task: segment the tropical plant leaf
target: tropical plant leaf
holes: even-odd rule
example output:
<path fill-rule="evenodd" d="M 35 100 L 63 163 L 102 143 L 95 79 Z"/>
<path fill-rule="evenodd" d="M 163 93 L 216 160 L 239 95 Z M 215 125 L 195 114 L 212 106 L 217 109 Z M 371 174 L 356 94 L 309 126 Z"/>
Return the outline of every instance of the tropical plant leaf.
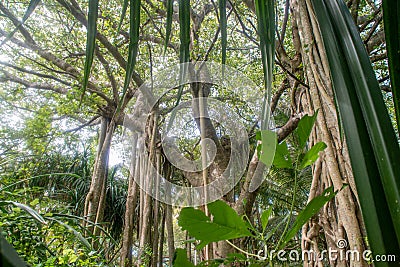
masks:
<path fill-rule="evenodd" d="M 388 54 L 391 88 L 396 115 L 396 119 L 398 132 L 400 135 L 400 38 L 399 40 L 400 32 L 400 2 L 391 0 L 383 0 L 382 3 L 384 24 L 386 43 L 387 54 Z"/>
<path fill-rule="evenodd" d="M 118 107 L 118 110 L 122 104 L 126 94 L 127 90 L 129 87 L 131 80 L 136 64 L 137 55 L 139 46 L 139 38 L 140 22 L 141 0 L 130 0 L 130 28 L 129 32 L 130 40 L 128 50 L 128 60 L 126 68 L 126 72 L 123 90 L 121 98 Z"/>
<path fill-rule="evenodd" d="M 303 116 L 299 122 L 296 132 L 298 136 L 299 140 L 299 146 L 302 148 L 304 148 L 311 133 L 313 127 L 315 123 L 318 113 L 318 111 L 317 110 L 313 116 L 309 116 L 307 115 Z"/>
<path fill-rule="evenodd" d="M 13 31 L 9 33 L 5 39 L 1 42 L 0 47 L 4 45 L 6 42 L 10 40 L 23 24 L 27 21 L 30 16 L 34 11 L 39 3 L 40 3 L 40 0 L 31 0 L 25 13 L 23 17 L 21 22 L 18 23 Z"/>
<path fill-rule="evenodd" d="M 180 63 L 188 62 L 190 57 L 190 1 L 186 0 L 179 0 L 179 10 L 180 38 Z"/>
<path fill-rule="evenodd" d="M 257 131 L 256 138 L 257 140 L 261 141 L 261 144 L 257 147 L 259 155 L 259 160 L 263 163 L 269 168 L 272 164 L 274 159 L 274 155 L 276 150 L 277 142 L 277 136 L 275 132 L 267 130 L 262 130 L 258 132 Z"/>
<path fill-rule="evenodd" d="M 227 23 L 226 4 L 226 0 L 219 0 L 219 9 L 220 21 L 221 41 L 222 62 L 223 65 L 227 64 L 226 63 L 227 40 Z"/>
<path fill-rule="evenodd" d="M 117 33 L 119 33 L 121 29 L 122 25 L 123 22 L 126 15 L 127 8 L 129 4 L 129 0 L 124 0 L 124 1 L 123 5 L 120 19 L 117 30 Z"/>
<path fill-rule="evenodd" d="M 190 58 L 190 0 L 179 0 L 179 13 L 180 35 L 180 61 L 181 65 L 180 66 L 180 79 L 178 91 L 177 95 L 176 106 L 178 106 L 180 102 L 182 95 L 184 86 L 183 82 L 187 73 L 187 69 L 186 64 L 181 64 L 188 62 Z"/>
<path fill-rule="evenodd" d="M 304 210 L 299 213 L 294 224 L 290 230 L 285 234 L 280 245 L 280 249 L 284 248 L 287 243 L 295 236 L 306 222 L 313 216 L 319 212 L 319 210 L 337 194 L 337 192 L 334 192 L 333 187 L 328 187 L 321 195 L 314 198 L 308 203 Z"/>
<path fill-rule="evenodd" d="M 273 206 L 270 206 L 268 210 L 263 211 L 262 215 L 261 216 L 261 221 L 263 232 L 268 224 L 269 220 L 269 218 L 272 212 Z"/>
<path fill-rule="evenodd" d="M 95 44 L 97 32 L 97 27 L 98 9 L 99 5 L 98 0 L 89 0 L 88 17 L 87 32 L 86 51 L 84 71 L 84 76 L 82 86 L 82 95 L 81 99 L 83 99 L 89 80 L 90 73 L 92 65 L 94 58 L 94 53 L 96 44 Z"/>
<path fill-rule="evenodd" d="M 400 157 L 400 152 L 396 138 L 372 66 L 361 39 L 347 7 L 342 1 L 324 0 L 312 0 L 321 31 L 326 50 L 331 71 L 334 91 L 340 111 L 356 184 L 370 245 L 374 254 L 388 254 L 399 251 L 400 231 L 400 212 L 398 204 L 400 200 L 400 173 L 400 169 L 396 166 Z M 385 267 L 385 263 L 378 263 Z"/>
<path fill-rule="evenodd" d="M 172 266 L 175 267 L 194 267 L 195 265 L 188 260 L 187 256 L 187 252 L 185 249 L 177 248 L 174 255 Z"/>
<path fill-rule="evenodd" d="M 258 33 L 260 37 L 260 45 L 259 47 L 261 52 L 264 78 L 265 92 L 263 106 L 262 110 L 261 125 L 262 130 L 268 129 L 269 123 L 270 108 L 269 105 L 271 101 L 272 84 L 275 53 L 275 13 L 274 0 L 255 0 L 255 7 L 258 25 Z"/>
<path fill-rule="evenodd" d="M 164 54 L 166 53 L 167 49 L 170 39 L 172 27 L 173 13 L 173 6 L 174 0 L 167 0 L 167 8 L 166 27 L 165 41 L 164 48 Z"/>
<path fill-rule="evenodd" d="M 15 250 L 0 233 L 0 257 L 2 266 L 22 267 L 26 267 L 27 265 L 18 255 L 18 254 Z"/>
<path fill-rule="evenodd" d="M 319 156 L 319 152 L 323 151 L 327 146 L 326 145 L 324 142 L 319 142 L 313 146 L 305 155 L 299 167 L 299 169 L 303 169 L 311 165 L 317 160 Z"/>
<path fill-rule="evenodd" d="M 292 167 L 292 162 L 290 154 L 286 141 L 285 141 L 280 144 L 277 144 L 273 162 L 273 165 L 277 168 L 284 168 L 291 169 Z"/>
<path fill-rule="evenodd" d="M 200 249 L 204 247 L 209 243 L 223 240 L 227 240 L 241 237 L 250 236 L 251 234 L 247 227 L 247 225 L 231 207 L 222 201 L 218 200 L 218 201 L 208 204 L 210 214 L 213 215 L 213 221 L 200 210 L 192 208 L 185 208 L 181 211 L 178 219 L 178 223 L 181 228 L 188 231 L 189 235 L 202 242 L 196 247 Z"/>
<path fill-rule="evenodd" d="M 10 205 L 10 204 L 22 209 L 23 210 L 26 212 L 32 217 L 39 222 L 43 224 L 47 224 L 46 220 L 36 211 L 30 207 L 24 204 L 18 202 L 10 201 L 0 201 L 0 205 Z"/>

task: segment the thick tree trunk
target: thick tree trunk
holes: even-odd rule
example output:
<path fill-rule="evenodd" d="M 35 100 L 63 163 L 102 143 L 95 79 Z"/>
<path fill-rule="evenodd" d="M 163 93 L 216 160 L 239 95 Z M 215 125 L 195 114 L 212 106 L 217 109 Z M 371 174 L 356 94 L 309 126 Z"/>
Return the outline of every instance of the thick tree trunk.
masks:
<path fill-rule="evenodd" d="M 112 120 L 103 117 L 101 123 L 100 133 L 98 145 L 98 150 L 96 156 L 92 178 L 88 194 L 87 194 L 85 202 L 84 215 L 87 220 L 97 224 L 102 222 L 104 214 L 104 210 L 106 189 L 106 182 L 107 178 L 109 154 L 112 138 L 115 128 L 115 124 Z M 84 226 L 88 227 L 89 231 L 96 235 L 98 234 L 100 229 L 84 222 Z"/>
<path fill-rule="evenodd" d="M 173 227 L 173 213 L 172 206 L 170 205 L 166 205 L 166 223 L 167 235 L 168 253 L 169 261 L 172 266 L 172 263 L 175 251 L 175 245 Z"/>
<path fill-rule="evenodd" d="M 301 45 L 301 52 L 306 78 L 309 88 L 302 97 L 301 102 L 302 109 L 311 114 L 318 111 L 318 115 L 315 129 L 310 139 L 310 146 L 322 140 L 328 146 L 313 168 L 313 179 L 310 191 L 309 200 L 323 192 L 323 190 L 333 185 L 335 190 L 340 190 L 344 184 L 351 184 L 338 194 L 334 201 L 327 204 L 316 217 L 303 227 L 302 244 L 302 249 L 318 251 L 318 244 L 321 245 L 320 228 L 323 231 L 326 249 L 341 250 L 337 245 L 340 240 L 347 240 L 348 249 L 357 250 L 362 253 L 366 247 L 364 242 L 363 227 L 357 196 L 348 155 L 344 140 L 341 136 L 330 78 L 326 55 L 317 24 L 310 1 L 291 0 L 292 13 L 298 28 Z M 349 259 L 348 261 L 338 256 L 338 260 L 330 259 L 330 266 L 368 266 L 363 262 Z M 305 259 L 304 266 L 321 266 L 321 262 L 310 259 Z"/>
<path fill-rule="evenodd" d="M 128 185 L 128 190 L 126 204 L 125 218 L 124 223 L 124 227 L 120 260 L 120 266 L 123 267 L 123 266 L 130 267 L 132 266 L 132 254 L 133 236 L 135 217 L 136 213 L 135 212 L 137 204 L 138 192 L 139 192 L 137 183 L 135 182 L 134 177 L 138 175 L 139 167 L 137 167 L 139 163 L 139 157 L 136 156 L 137 142 L 138 136 L 135 134 L 132 139 L 132 155 Z"/>
<path fill-rule="evenodd" d="M 142 266 L 145 261 L 150 261 L 148 265 L 151 266 L 152 261 L 151 257 L 145 253 L 148 249 L 152 250 L 153 246 L 151 241 L 154 236 L 154 231 L 158 231 L 158 221 L 153 221 L 152 212 L 154 205 L 154 201 L 151 195 L 147 193 L 154 190 L 155 185 L 152 182 L 152 177 L 156 174 L 154 172 L 161 173 L 161 153 L 159 148 L 156 148 L 156 144 L 159 139 L 158 126 L 157 111 L 153 111 L 146 129 L 146 134 L 150 140 L 148 148 L 149 152 L 147 155 L 146 147 L 143 143 L 139 149 L 139 154 L 142 159 L 140 166 L 140 186 L 146 190 L 140 190 L 140 208 L 139 241 L 138 266 Z"/>

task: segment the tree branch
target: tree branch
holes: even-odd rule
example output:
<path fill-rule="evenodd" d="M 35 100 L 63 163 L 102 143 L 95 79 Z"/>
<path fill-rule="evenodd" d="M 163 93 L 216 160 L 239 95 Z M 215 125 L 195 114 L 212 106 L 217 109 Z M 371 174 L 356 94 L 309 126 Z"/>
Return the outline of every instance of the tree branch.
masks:
<path fill-rule="evenodd" d="M 0 65 L 7 66 L 7 67 L 15 69 L 15 70 L 29 74 L 31 74 L 42 78 L 51 79 L 68 86 L 71 86 L 71 83 L 64 81 L 52 75 L 49 75 L 33 71 L 22 68 L 23 67 L 16 66 L 6 62 L 0 61 Z"/>
<path fill-rule="evenodd" d="M 18 77 L 14 76 L 8 72 L 3 69 L 3 70 L 0 71 L 5 75 L 1 77 L 0 78 L 0 82 L 7 82 L 9 81 L 17 83 L 22 85 L 28 88 L 32 88 L 44 90 L 51 91 L 58 93 L 65 94 L 67 93 L 67 89 L 54 86 L 55 85 L 44 83 L 39 83 L 27 81 Z"/>
<path fill-rule="evenodd" d="M 70 0 L 71 4 L 64 0 L 57 0 L 57 2 L 67 10 L 73 16 L 85 27 L 87 27 L 87 20 L 85 15 L 81 9 L 78 3 L 74 0 Z M 112 55 L 116 60 L 121 67 L 126 70 L 127 63 L 123 56 L 120 53 L 117 48 L 111 43 L 108 40 L 104 35 L 97 31 L 96 37 L 100 42 Z M 140 77 L 138 73 L 134 72 L 132 78 L 138 87 L 142 85 L 144 81 Z"/>

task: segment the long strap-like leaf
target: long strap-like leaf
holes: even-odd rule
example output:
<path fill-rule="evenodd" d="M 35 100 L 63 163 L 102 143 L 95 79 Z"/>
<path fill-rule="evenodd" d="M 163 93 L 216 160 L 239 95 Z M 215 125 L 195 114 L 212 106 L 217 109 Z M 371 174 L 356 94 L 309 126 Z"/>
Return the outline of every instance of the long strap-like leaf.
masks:
<path fill-rule="evenodd" d="M 19 256 L 15 249 L 10 245 L 4 237 L 0 233 L 0 256 L 1 262 L 0 260 L 1 266 L 3 266 L 22 267 L 26 267 L 27 265 Z"/>
<path fill-rule="evenodd" d="M 226 63 L 227 40 L 227 23 L 226 4 L 226 0 L 219 0 L 219 4 L 220 24 L 221 37 L 222 59 L 222 64 L 225 65 Z"/>
<path fill-rule="evenodd" d="M 173 13 L 173 4 L 174 0 L 167 0 L 167 9 L 166 28 L 165 40 L 164 49 L 164 54 L 166 53 L 167 49 L 170 39 L 172 27 Z"/>
<path fill-rule="evenodd" d="M 125 96 L 131 80 L 136 64 L 137 55 L 138 51 L 140 22 L 141 0 L 130 0 L 130 28 L 129 32 L 130 40 L 128 51 L 128 60 L 126 68 L 126 74 L 124 84 L 123 91 L 118 107 L 120 107 L 123 102 Z"/>
<path fill-rule="evenodd" d="M 400 156 L 400 152 L 396 138 L 372 66 L 357 29 L 354 24 L 348 8 L 342 0 L 312 0 L 323 38 L 330 67 L 335 94 L 342 119 L 357 189 L 370 244 L 374 254 L 382 254 L 399 253 L 399 243 L 400 223 L 399 194 L 400 172 L 397 166 Z M 386 266 L 383 262 L 376 265 Z"/>
<path fill-rule="evenodd" d="M 382 4 L 386 42 L 386 46 L 389 62 L 389 66 L 391 85 L 392 93 L 396 116 L 397 128 L 400 137 L 400 2 L 397 0 L 383 0 Z"/>
<path fill-rule="evenodd" d="M 190 0 L 179 0 L 179 5 L 180 39 L 180 63 L 184 63 L 189 62 L 190 56 Z M 181 64 L 180 71 L 180 80 L 177 98 L 176 102 L 176 106 L 178 106 L 181 99 L 184 86 L 181 84 L 184 80 L 187 73 L 187 67 L 186 69 L 187 64 Z"/>
<path fill-rule="evenodd" d="M 118 26 L 117 32 L 118 34 L 120 30 L 123 22 L 126 15 L 127 8 L 129 4 L 129 0 L 124 0 L 120 19 Z"/>
<path fill-rule="evenodd" d="M 1 42 L 0 47 L 4 45 L 8 40 L 10 40 L 19 29 L 27 20 L 33 12 L 37 6 L 40 2 L 40 0 L 31 0 L 25 13 L 22 19 L 22 20 L 15 28 L 12 32 L 8 34 L 6 38 Z"/>
<path fill-rule="evenodd" d="M 270 102 L 271 98 L 272 85 L 273 75 L 274 59 L 275 45 L 275 21 L 274 0 L 255 0 L 255 5 L 256 13 L 258 24 L 258 33 L 260 37 L 260 49 L 262 57 L 262 61 L 264 77 L 265 89 L 265 93 L 262 114 L 261 129 L 267 129 L 268 123 L 268 119 L 270 111 L 268 106 Z"/>
<path fill-rule="evenodd" d="M 84 71 L 84 75 L 82 88 L 83 92 L 82 93 L 82 97 L 84 96 L 88 83 L 90 72 L 94 57 L 95 45 L 97 30 L 98 6 L 99 5 L 98 0 L 89 0 L 88 20 L 87 31 L 86 53 Z"/>

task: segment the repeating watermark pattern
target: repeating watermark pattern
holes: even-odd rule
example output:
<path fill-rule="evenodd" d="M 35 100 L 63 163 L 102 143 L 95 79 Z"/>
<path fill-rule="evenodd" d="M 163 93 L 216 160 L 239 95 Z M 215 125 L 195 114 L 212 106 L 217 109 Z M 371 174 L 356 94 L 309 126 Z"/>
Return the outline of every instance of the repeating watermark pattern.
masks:
<path fill-rule="evenodd" d="M 363 261 L 371 263 L 374 262 L 398 262 L 400 259 L 394 254 L 381 254 L 373 254 L 371 250 L 360 251 L 356 249 L 347 249 L 348 244 L 346 239 L 339 239 L 336 243 L 336 248 L 329 248 L 321 251 L 307 250 L 269 250 L 265 247 L 263 250 L 259 250 L 257 254 L 259 260 L 271 261 L 273 259 L 283 262 L 293 263 L 307 261 L 322 262 L 345 261 L 349 261 L 358 262 Z"/>
<path fill-rule="evenodd" d="M 141 86 L 134 97 L 136 101 L 131 110 L 125 115 L 124 124 L 126 130 L 124 138 L 128 145 L 133 139 L 138 141 L 136 147 L 129 147 L 131 155 L 126 165 L 132 166 L 132 161 L 138 161 L 136 165 L 140 164 L 138 157 L 148 159 L 148 149 L 146 149 L 145 140 L 150 116 L 157 110 L 158 114 L 162 116 L 160 129 L 162 150 L 167 160 L 176 168 L 188 173 L 200 172 L 211 165 L 217 154 L 217 148 L 213 140 L 208 138 L 202 139 L 200 143 L 203 153 L 195 160 L 187 159 L 179 149 L 179 140 L 195 136 L 200 137 L 199 127 L 185 128 L 189 124 L 204 119 L 209 119 L 224 129 L 224 133 L 229 135 L 227 139 L 230 144 L 230 156 L 228 165 L 219 177 L 206 185 L 193 187 L 175 184 L 169 181 L 158 172 L 153 164 L 147 164 L 146 171 L 149 175 L 143 180 L 140 175 L 135 175 L 135 180 L 143 190 L 159 201 L 176 206 L 200 206 L 219 199 L 233 189 L 245 172 L 249 159 L 249 139 L 247 130 L 255 126 L 261 131 L 261 125 L 268 125 L 270 129 L 274 127 L 273 118 L 262 118 L 262 112 L 264 100 L 262 92 L 259 87 L 238 70 L 214 62 L 199 62 L 194 65 L 190 63 L 181 64 L 164 69 L 155 71 L 152 78 Z M 206 97 L 189 99 L 185 97 L 176 105 L 166 104 L 167 99 L 176 99 L 177 89 L 181 86 L 194 84 L 207 85 L 205 89 L 209 90 Z M 250 186 L 250 190 L 256 190 L 262 183 L 264 179 L 253 179 Z M 270 167 L 261 163 L 257 168 L 258 173 L 268 171 Z M 245 115 L 239 114 L 235 102 L 240 104 L 242 110 L 246 111 Z M 270 147 L 270 153 L 275 153 L 275 147 Z M 204 104 L 204 110 L 196 108 Z M 235 99 L 233 105 L 228 99 Z M 229 96 L 224 101 L 224 95 Z M 268 121 L 261 124 L 261 120 Z"/>

